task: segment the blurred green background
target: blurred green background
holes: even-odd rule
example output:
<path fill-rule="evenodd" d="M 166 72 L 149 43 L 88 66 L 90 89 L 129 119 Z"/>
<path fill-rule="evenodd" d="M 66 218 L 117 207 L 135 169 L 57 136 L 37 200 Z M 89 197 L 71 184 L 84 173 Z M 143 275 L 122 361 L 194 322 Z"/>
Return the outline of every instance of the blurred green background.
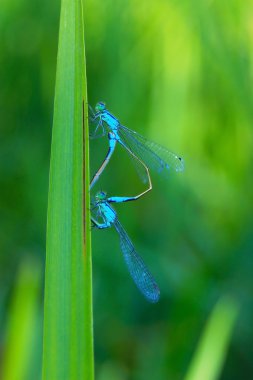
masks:
<path fill-rule="evenodd" d="M 85 4 L 86 46 L 89 103 L 93 105 L 102 99 L 124 125 L 166 146 L 184 157 L 186 172 L 172 176 L 167 182 L 153 173 L 153 191 L 139 201 L 115 207 L 123 225 L 157 280 L 161 290 L 161 301 L 155 305 L 148 304 L 137 291 L 122 260 L 117 233 L 113 230 L 93 231 L 94 318 L 96 379 L 101 380 L 183 379 L 188 370 L 206 323 L 218 300 L 227 295 L 239 312 L 228 349 L 226 360 L 219 378 L 225 380 L 253 378 L 253 342 L 252 319 L 253 312 L 252 247 L 253 203 L 252 150 L 253 94 L 252 90 L 253 4 L 251 0 L 212 1 L 134 0 L 86 0 Z M 60 2 L 48 1 L 2 0 L 0 16 L 0 117 L 1 129 L 0 152 L 0 202 L 1 208 L 0 231 L 0 347 L 2 379 L 39 379 L 41 369 L 43 288 L 48 178 Z M 94 190 L 104 189 L 111 195 L 133 195 L 144 189 L 125 151 L 117 147 L 115 156 Z M 91 174 L 97 169 L 107 149 L 107 140 L 91 140 Z M 219 338 L 211 345 L 219 347 Z M 229 320 L 230 307 L 225 308 L 226 312 Z"/>

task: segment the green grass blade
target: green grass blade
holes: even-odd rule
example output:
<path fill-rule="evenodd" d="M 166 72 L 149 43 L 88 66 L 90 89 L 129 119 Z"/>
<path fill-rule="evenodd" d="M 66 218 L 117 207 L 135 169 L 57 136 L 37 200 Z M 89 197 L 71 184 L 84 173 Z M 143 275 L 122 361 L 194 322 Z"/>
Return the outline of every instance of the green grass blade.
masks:
<path fill-rule="evenodd" d="M 29 372 L 34 362 L 34 345 L 35 345 L 38 332 L 38 322 L 39 310 L 38 299 L 41 288 L 41 267 L 35 262 L 31 262 L 25 261 L 20 268 L 14 290 L 14 293 L 12 298 L 8 315 L 9 316 L 7 325 L 6 344 L 4 354 L 3 367 L 1 371 L 2 379 L 7 380 L 27 380 Z"/>
<path fill-rule="evenodd" d="M 202 336 L 185 380 L 213 380 L 218 379 L 224 362 L 228 346 L 236 319 L 238 315 L 238 306 L 232 299 L 223 298 L 218 302 L 211 315 L 204 332 L 203 336 Z"/>
<path fill-rule="evenodd" d="M 49 380 L 55 379 L 68 380 L 93 379 L 93 372 L 92 296 L 90 218 L 89 211 L 89 166 L 88 133 L 86 78 L 82 0 L 62 0 L 61 10 L 58 55 L 57 64 L 53 128 L 50 169 L 49 197 L 48 204 L 47 247 L 45 289 L 44 318 L 43 365 L 43 380 Z M 83 182 L 85 186 L 83 195 Z"/>

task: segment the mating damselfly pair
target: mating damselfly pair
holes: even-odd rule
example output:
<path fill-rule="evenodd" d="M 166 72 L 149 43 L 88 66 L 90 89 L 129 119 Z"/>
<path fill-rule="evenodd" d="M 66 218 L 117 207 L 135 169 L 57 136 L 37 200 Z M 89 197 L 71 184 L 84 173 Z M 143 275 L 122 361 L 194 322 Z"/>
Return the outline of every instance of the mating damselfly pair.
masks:
<path fill-rule="evenodd" d="M 92 224 L 99 229 L 105 229 L 114 226 L 120 238 L 120 246 L 129 271 L 136 285 L 148 301 L 153 302 L 158 302 L 160 295 L 159 287 L 143 261 L 136 251 L 129 237 L 123 228 L 118 219 L 116 211 L 112 208 L 111 203 L 122 203 L 137 200 L 152 189 L 152 184 L 149 169 L 153 170 L 166 176 L 172 171 L 180 172 L 184 170 L 184 162 L 182 158 L 158 144 L 148 140 L 136 132 L 122 125 L 118 119 L 113 114 L 108 111 L 104 102 L 98 102 L 95 108 L 95 112 L 90 106 L 90 115 L 89 119 L 94 126 L 94 130 L 91 135 L 91 138 L 95 138 L 104 137 L 107 132 L 109 146 L 106 156 L 90 183 L 90 190 L 96 184 L 111 158 L 118 143 L 126 150 L 138 166 L 143 182 L 148 182 L 148 186 L 146 190 L 139 194 L 134 196 L 116 197 L 108 197 L 104 191 L 97 192 L 92 210 L 96 212 L 96 216 L 101 222 L 92 216 Z"/>

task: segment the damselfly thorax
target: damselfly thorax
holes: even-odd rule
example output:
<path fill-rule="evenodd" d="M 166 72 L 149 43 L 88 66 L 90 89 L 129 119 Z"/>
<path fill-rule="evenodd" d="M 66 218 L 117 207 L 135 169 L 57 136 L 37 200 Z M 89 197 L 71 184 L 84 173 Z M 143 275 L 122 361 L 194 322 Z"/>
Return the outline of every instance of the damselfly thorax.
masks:
<path fill-rule="evenodd" d="M 107 124 L 108 128 L 114 132 L 117 132 L 117 130 L 120 124 L 119 120 L 112 114 L 108 111 L 107 110 L 100 113 L 100 115 L 101 119 Z"/>
<path fill-rule="evenodd" d="M 113 224 L 114 224 L 116 217 L 116 213 L 114 209 L 110 206 L 108 202 L 102 202 L 98 204 L 99 212 L 103 219 L 107 221 L 108 226 L 110 226 Z"/>

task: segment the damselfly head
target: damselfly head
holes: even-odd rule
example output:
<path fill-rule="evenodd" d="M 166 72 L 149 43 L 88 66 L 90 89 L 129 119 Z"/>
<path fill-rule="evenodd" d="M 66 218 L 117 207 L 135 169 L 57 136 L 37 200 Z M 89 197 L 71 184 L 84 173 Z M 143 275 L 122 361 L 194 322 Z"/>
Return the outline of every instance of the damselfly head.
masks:
<path fill-rule="evenodd" d="M 96 194 L 95 198 L 97 202 L 101 202 L 101 201 L 105 200 L 107 195 L 106 192 L 102 191 L 100 191 Z"/>
<path fill-rule="evenodd" d="M 106 108 L 106 104 L 103 102 L 98 102 L 95 107 L 96 112 L 101 112 L 105 110 Z"/>

